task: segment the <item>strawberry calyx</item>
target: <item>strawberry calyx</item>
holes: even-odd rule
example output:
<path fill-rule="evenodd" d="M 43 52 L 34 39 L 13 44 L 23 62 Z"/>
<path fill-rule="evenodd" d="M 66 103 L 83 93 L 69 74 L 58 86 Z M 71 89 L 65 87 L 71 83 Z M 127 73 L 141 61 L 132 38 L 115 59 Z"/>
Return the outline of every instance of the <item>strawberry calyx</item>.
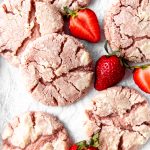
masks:
<path fill-rule="evenodd" d="M 77 17 L 77 15 L 78 11 L 72 10 L 70 9 L 66 6 L 64 7 L 65 15 L 69 17 L 69 16 L 76 17 Z"/>
<path fill-rule="evenodd" d="M 93 148 L 96 150 L 98 150 L 99 144 L 100 146 L 99 141 L 99 133 L 95 133 L 97 134 L 94 134 L 90 140 L 91 141 L 86 141 L 86 140 L 79 142 L 73 145 L 70 150 L 74 149 L 72 148 L 74 147 L 75 148 L 76 145 L 76 150 L 89 150 Z"/>
<path fill-rule="evenodd" d="M 88 145 L 87 141 L 82 141 L 75 144 L 79 147 L 78 148 L 77 150 L 86 150 L 88 146 Z"/>
<path fill-rule="evenodd" d="M 121 65 L 125 67 L 126 68 L 130 67 L 129 66 L 126 60 L 122 57 L 121 58 L 120 49 L 115 51 L 112 51 L 110 47 L 109 46 L 108 40 L 107 42 L 106 40 L 104 47 L 108 55 L 105 56 L 108 57 L 115 56 L 119 58 L 120 60 Z M 110 52 L 110 50 L 111 50 L 111 51 Z"/>
<path fill-rule="evenodd" d="M 148 68 L 149 66 L 150 68 L 150 64 L 143 65 L 133 66 L 129 65 L 127 61 L 123 58 L 122 60 L 124 65 L 126 68 L 131 70 L 140 69 L 144 70 Z"/>
<path fill-rule="evenodd" d="M 97 148 L 98 148 L 100 144 L 99 141 L 99 133 L 97 133 L 94 135 L 93 136 L 90 141 L 89 145 L 94 147 Z"/>
<path fill-rule="evenodd" d="M 121 64 L 126 68 L 132 70 L 139 69 L 143 69 L 143 70 L 148 68 L 150 65 L 150 64 L 137 66 L 130 66 L 128 62 L 125 58 L 121 56 L 120 51 L 120 49 L 115 51 L 112 51 L 109 45 L 108 41 L 106 41 L 104 47 L 106 51 L 108 54 L 107 56 L 106 54 L 107 57 L 116 56 L 120 59 Z"/>
<path fill-rule="evenodd" d="M 106 51 L 108 55 L 107 54 L 108 58 L 110 56 L 114 56 L 115 55 L 119 57 L 121 56 L 120 51 L 120 49 L 116 50 L 117 51 L 112 51 L 109 45 L 108 41 L 106 41 L 104 46 L 105 50 Z"/>
<path fill-rule="evenodd" d="M 81 10 L 87 9 L 85 8 L 87 7 L 80 8 L 77 10 L 72 10 L 67 7 L 67 6 L 64 7 L 65 15 L 69 17 L 69 16 L 76 17 L 78 16 L 78 12 Z"/>
<path fill-rule="evenodd" d="M 146 64 L 148 65 L 135 66 L 130 66 L 130 69 L 143 69 L 143 70 L 147 69 L 150 65 L 150 64 Z"/>

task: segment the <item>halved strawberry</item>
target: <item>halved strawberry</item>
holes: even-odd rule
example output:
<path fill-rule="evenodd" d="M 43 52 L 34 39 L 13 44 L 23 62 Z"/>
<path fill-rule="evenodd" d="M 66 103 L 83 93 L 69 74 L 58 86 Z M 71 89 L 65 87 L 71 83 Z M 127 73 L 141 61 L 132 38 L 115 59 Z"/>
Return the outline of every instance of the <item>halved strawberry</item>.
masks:
<path fill-rule="evenodd" d="M 67 15 L 68 14 L 70 16 L 69 27 L 71 34 L 76 37 L 81 39 L 86 40 L 90 42 L 96 43 L 96 42 L 100 41 L 101 37 L 101 35 L 100 27 L 96 14 L 92 10 L 88 8 L 82 9 L 78 11 L 74 11 L 70 10 L 66 7 L 64 9 Z"/>
<path fill-rule="evenodd" d="M 150 66 L 146 66 L 146 67 L 137 68 L 134 70 L 133 77 L 135 82 L 139 87 L 139 88 L 145 92 L 150 94 Z"/>

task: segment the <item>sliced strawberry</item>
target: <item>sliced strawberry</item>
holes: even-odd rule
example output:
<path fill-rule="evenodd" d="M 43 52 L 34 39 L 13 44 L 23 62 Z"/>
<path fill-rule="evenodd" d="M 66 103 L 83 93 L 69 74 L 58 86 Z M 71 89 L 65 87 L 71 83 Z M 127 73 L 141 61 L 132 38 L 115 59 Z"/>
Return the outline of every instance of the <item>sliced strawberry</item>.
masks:
<path fill-rule="evenodd" d="M 139 88 L 145 92 L 150 94 L 150 66 L 149 66 L 145 68 L 138 68 L 134 70 L 133 77 L 135 82 L 139 87 Z"/>
<path fill-rule="evenodd" d="M 92 10 L 87 8 L 85 9 L 80 10 L 77 12 L 71 11 L 73 10 L 68 10 L 68 8 L 65 8 L 65 10 L 71 17 L 70 16 L 69 27 L 70 31 L 72 35 L 78 38 L 89 41 L 90 42 L 96 43 L 96 42 L 100 41 L 101 37 L 100 31 L 100 27 L 96 14 Z"/>

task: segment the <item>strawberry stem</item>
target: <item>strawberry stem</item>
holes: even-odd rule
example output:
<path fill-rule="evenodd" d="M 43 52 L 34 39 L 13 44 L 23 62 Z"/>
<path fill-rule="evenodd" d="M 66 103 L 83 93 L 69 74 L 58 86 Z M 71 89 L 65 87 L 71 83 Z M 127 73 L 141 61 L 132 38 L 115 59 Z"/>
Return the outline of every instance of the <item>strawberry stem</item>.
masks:
<path fill-rule="evenodd" d="M 120 53 L 120 51 L 115 51 L 110 54 L 106 56 L 108 56 L 108 57 L 116 55 L 117 57 Z"/>
<path fill-rule="evenodd" d="M 140 68 L 144 70 L 145 69 L 149 67 L 150 65 L 150 64 L 146 65 L 136 66 L 130 66 L 130 69 L 139 69 Z"/>
<path fill-rule="evenodd" d="M 112 49 L 110 53 L 110 49 L 108 41 L 106 40 L 104 47 L 107 53 L 108 53 L 108 57 L 111 56 L 116 55 L 120 55 L 120 50 L 112 51 Z"/>
<path fill-rule="evenodd" d="M 77 11 L 72 10 L 70 9 L 66 6 L 67 7 L 64 7 L 65 14 L 68 16 L 76 17 L 77 15 Z"/>
<path fill-rule="evenodd" d="M 110 53 L 110 47 L 108 41 L 106 41 L 104 47 L 107 53 L 108 53 L 107 57 L 114 56 L 115 55 L 119 57 L 121 62 L 123 66 L 131 70 L 138 69 L 138 68 L 145 69 L 150 66 L 150 64 L 146 65 L 136 66 L 131 66 L 129 65 L 127 60 L 125 58 L 121 57 L 120 53 L 120 49 L 116 51 L 112 51 L 112 49 Z"/>
<path fill-rule="evenodd" d="M 106 40 L 104 46 L 104 47 L 106 51 L 109 55 L 112 54 L 112 53 L 118 51 L 116 52 L 120 52 L 120 50 L 112 51 L 112 49 L 110 53 L 110 47 L 108 41 L 109 40 Z"/>
<path fill-rule="evenodd" d="M 122 64 L 123 64 L 125 68 L 130 69 L 132 70 L 130 65 L 128 64 L 127 60 L 122 57 L 121 58 Z"/>
<path fill-rule="evenodd" d="M 126 59 L 122 58 L 121 59 L 121 60 L 124 66 L 128 69 L 132 70 L 142 68 L 140 69 L 145 69 L 149 67 L 150 65 L 150 64 L 144 65 L 139 66 L 141 65 L 138 66 L 130 66 L 127 61 Z"/>
<path fill-rule="evenodd" d="M 81 10 L 87 9 L 87 7 L 80 7 L 78 10 L 78 11 Z"/>
<path fill-rule="evenodd" d="M 110 54 L 108 46 L 109 45 L 107 40 L 106 39 L 104 46 L 105 49 L 108 54 Z"/>

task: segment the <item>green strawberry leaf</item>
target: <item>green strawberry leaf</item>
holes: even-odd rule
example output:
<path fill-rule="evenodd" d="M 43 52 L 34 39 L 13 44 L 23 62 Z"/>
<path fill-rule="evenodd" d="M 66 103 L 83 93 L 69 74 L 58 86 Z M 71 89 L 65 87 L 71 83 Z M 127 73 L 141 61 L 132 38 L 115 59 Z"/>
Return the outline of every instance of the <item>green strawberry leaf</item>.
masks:
<path fill-rule="evenodd" d="M 99 132 L 95 134 L 94 134 L 88 143 L 86 140 L 76 143 L 76 144 L 78 147 L 78 149 L 76 150 L 85 150 L 89 149 L 87 148 L 91 146 L 97 148 L 98 148 L 100 144 L 99 143 Z"/>
<path fill-rule="evenodd" d="M 77 142 L 78 148 L 78 150 L 83 150 L 87 148 L 88 146 L 87 141 L 82 141 L 78 143 Z"/>
<path fill-rule="evenodd" d="M 76 11 L 69 9 L 66 5 L 64 8 L 65 13 L 67 16 L 71 16 L 76 17 L 77 15 L 77 11 Z"/>
<path fill-rule="evenodd" d="M 99 147 L 100 143 L 99 142 L 99 132 L 95 134 L 94 134 L 90 141 L 90 146 L 97 147 L 95 148 Z"/>

